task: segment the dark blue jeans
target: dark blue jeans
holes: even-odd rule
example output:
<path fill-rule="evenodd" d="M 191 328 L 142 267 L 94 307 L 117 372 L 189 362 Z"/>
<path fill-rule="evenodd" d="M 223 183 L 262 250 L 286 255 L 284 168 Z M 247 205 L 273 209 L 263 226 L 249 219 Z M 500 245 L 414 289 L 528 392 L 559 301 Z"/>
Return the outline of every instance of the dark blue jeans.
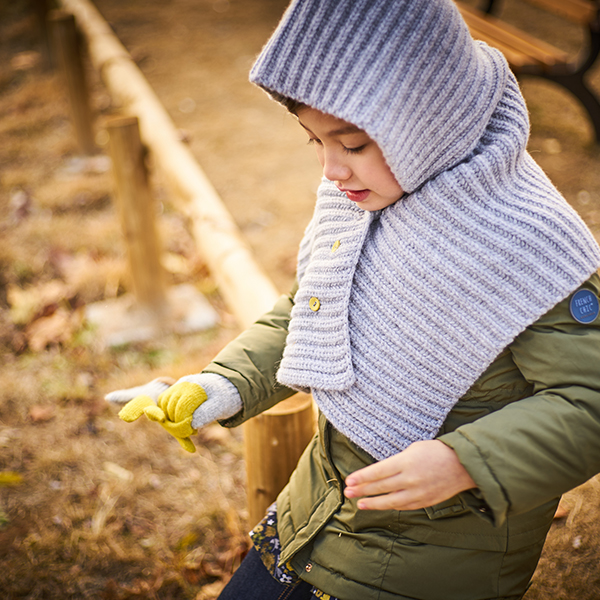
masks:
<path fill-rule="evenodd" d="M 313 586 L 301 580 L 293 585 L 288 585 L 278 582 L 269 572 L 262 562 L 258 553 L 255 549 L 251 549 L 219 596 L 217 600 L 311 600 L 312 596 L 311 591 Z"/>

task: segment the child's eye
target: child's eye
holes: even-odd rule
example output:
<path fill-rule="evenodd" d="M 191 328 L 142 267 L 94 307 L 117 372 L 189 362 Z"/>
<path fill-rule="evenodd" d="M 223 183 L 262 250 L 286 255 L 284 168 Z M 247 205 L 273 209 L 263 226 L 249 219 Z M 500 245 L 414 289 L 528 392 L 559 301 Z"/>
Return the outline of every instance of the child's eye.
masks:
<path fill-rule="evenodd" d="M 366 148 L 367 144 L 363 144 L 363 145 L 356 147 L 353 148 L 343 147 L 345 153 L 350 154 L 358 154 L 360 153 Z"/>
<path fill-rule="evenodd" d="M 316 138 L 309 138 L 308 143 L 309 145 L 313 144 L 322 145 L 322 143 L 320 139 Z"/>

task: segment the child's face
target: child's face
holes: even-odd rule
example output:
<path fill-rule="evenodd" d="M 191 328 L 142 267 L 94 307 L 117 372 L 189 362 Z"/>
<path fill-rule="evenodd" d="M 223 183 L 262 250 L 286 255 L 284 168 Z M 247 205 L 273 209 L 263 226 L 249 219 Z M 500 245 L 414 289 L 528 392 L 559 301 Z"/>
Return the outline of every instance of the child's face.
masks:
<path fill-rule="evenodd" d="M 312 108 L 302 108 L 298 114 L 298 120 L 308 134 L 310 142 L 314 143 L 318 159 L 323 169 L 323 175 L 332 182 L 354 202 L 361 208 L 367 211 L 380 210 L 395 203 L 404 193 L 387 164 L 378 145 L 362 130 L 347 122 Z"/>

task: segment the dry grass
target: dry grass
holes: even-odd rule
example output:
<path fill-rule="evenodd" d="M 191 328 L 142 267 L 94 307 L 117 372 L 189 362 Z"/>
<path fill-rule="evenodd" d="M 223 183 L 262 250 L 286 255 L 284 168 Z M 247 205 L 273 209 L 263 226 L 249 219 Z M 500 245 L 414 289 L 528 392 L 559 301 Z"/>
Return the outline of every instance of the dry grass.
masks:
<path fill-rule="evenodd" d="M 6 41 L 0 56 L 0 135 L 1 229 L 0 248 L 0 525 L 0 586 L 2 598 L 102 598 L 113 600 L 136 598 L 214 598 L 247 549 L 244 476 L 239 433 L 215 427 L 202 432 L 196 455 L 183 454 L 175 441 L 143 422 L 131 427 L 119 421 L 102 397 L 107 390 L 139 383 L 166 372 L 176 376 L 199 369 L 236 332 L 225 327 L 183 340 L 174 336 L 143 346 L 125 347 L 107 352 L 98 347 L 94 334 L 76 316 L 83 305 L 128 291 L 123 243 L 113 204 L 111 180 L 100 155 L 93 163 L 82 163 L 73 144 L 66 104 L 57 78 L 36 66 L 23 71 L 10 68 L 19 45 L 36 47 L 34 24 L 21 2 L 0 10 L 0 37 Z M 167 208 L 160 225 L 166 251 L 180 260 L 170 282 L 199 280 L 205 290 L 214 288 L 195 252 L 184 222 Z M 34 326 L 64 313 L 68 329 L 43 340 L 41 348 L 35 348 Z"/>
<path fill-rule="evenodd" d="M 0 4 L 0 421 L 0 587 L 3 599 L 214 599 L 247 548 L 243 460 L 239 432 L 210 427 L 199 435 L 196 455 L 183 454 L 176 442 L 145 421 L 127 426 L 102 399 L 108 390 L 134 385 L 164 373 L 178 376 L 200 369 L 236 332 L 230 325 L 190 337 L 167 336 L 152 343 L 103 351 L 80 317 L 83 305 L 128 291 L 123 243 L 113 202 L 110 176 L 101 160 L 89 164 L 80 162 L 72 138 L 67 105 L 56 78 L 19 53 L 39 49 L 35 23 L 24 0 Z M 215 12 L 212 2 L 177 0 L 187 25 L 176 24 L 169 2 L 145 2 L 143 15 L 134 1 L 97 0 L 135 49 L 168 109 L 181 120 L 177 103 L 192 92 L 184 86 L 189 79 L 178 74 L 182 46 L 196 48 L 204 58 L 198 65 L 189 60 L 190 76 L 205 93 L 198 110 L 183 123 L 195 141 L 194 149 L 241 224 L 267 270 L 284 287 L 292 277 L 289 260 L 313 202 L 306 175 L 315 168 L 294 157 L 295 170 L 284 166 L 303 137 L 293 138 L 287 151 L 280 143 L 288 134 L 286 120 L 266 112 L 263 96 L 245 90 L 249 53 L 257 51 L 276 19 L 279 8 L 257 2 L 230 2 L 227 15 Z M 532 112 L 533 132 L 531 150 L 569 200 L 579 209 L 596 234 L 600 234 L 600 178 L 597 149 L 590 147 L 590 131 L 585 116 L 568 95 L 543 82 L 528 79 L 522 83 Z M 554 524 L 528 600 L 591 600 L 600 597 L 599 563 L 600 526 L 598 522 L 599 483 L 595 480 L 565 496 L 568 515 Z M 163 208 L 159 228 L 171 270 L 170 282 L 192 281 L 205 290 L 230 324 L 181 218 L 169 208 L 168 193 L 159 186 L 154 188 Z M 111 110 L 104 91 L 92 76 L 94 109 L 103 119 Z M 231 78 L 225 87 L 244 102 L 226 102 L 213 82 L 226 71 Z M 38 330 L 52 318 L 56 329 Z M 281 189 L 289 189 L 298 195 L 281 198 Z M 160 47 L 161 62 L 152 57 Z M 217 56 L 214 48 L 228 48 Z"/>

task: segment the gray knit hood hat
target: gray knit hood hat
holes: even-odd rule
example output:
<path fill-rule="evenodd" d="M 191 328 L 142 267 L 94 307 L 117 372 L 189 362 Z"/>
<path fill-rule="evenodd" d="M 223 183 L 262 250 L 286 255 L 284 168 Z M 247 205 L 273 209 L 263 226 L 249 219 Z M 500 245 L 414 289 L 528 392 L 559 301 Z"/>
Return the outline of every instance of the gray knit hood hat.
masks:
<path fill-rule="evenodd" d="M 290 6 L 250 72 L 250 80 L 268 91 L 273 91 L 357 125 L 378 143 L 401 188 L 410 193 L 430 178 L 464 160 L 475 149 L 503 92 L 509 73 L 505 59 L 499 52 L 473 40 L 454 3 L 447 0 L 299 0 Z"/>

